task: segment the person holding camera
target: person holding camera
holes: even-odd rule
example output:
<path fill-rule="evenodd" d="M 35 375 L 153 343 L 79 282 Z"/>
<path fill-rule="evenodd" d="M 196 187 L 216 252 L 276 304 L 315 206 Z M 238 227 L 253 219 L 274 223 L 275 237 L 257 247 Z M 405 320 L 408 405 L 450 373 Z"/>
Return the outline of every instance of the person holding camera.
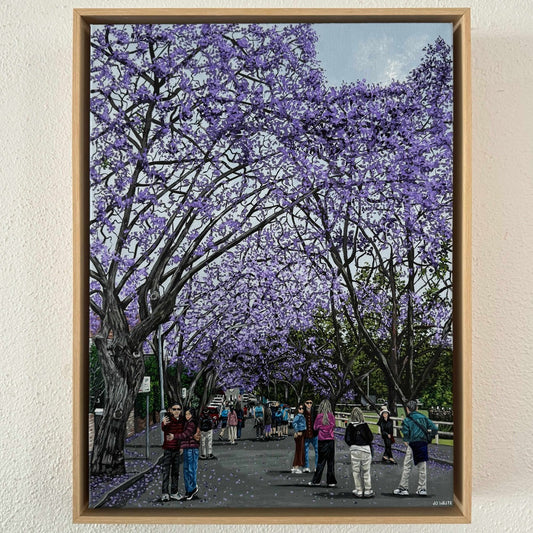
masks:
<path fill-rule="evenodd" d="M 162 485 L 162 501 L 179 500 L 181 496 L 178 492 L 179 473 L 180 461 L 180 442 L 176 437 L 178 434 L 183 432 L 185 420 L 182 413 L 182 406 L 175 402 L 167 411 L 161 423 L 162 430 L 164 434 L 162 472 L 163 470 Z M 169 480 L 170 482 L 170 492 L 169 489 Z"/>

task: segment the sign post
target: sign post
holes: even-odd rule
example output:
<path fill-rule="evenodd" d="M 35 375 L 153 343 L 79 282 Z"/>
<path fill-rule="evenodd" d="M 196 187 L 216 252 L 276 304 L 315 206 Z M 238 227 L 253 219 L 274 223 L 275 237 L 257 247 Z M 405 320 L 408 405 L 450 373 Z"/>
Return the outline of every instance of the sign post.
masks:
<path fill-rule="evenodd" d="M 139 393 L 143 393 L 146 394 L 146 413 L 145 436 L 146 436 L 145 447 L 146 458 L 150 460 L 150 451 L 149 434 L 150 430 L 149 415 L 149 408 L 150 386 L 150 376 L 144 376 L 143 381 L 139 390 Z"/>

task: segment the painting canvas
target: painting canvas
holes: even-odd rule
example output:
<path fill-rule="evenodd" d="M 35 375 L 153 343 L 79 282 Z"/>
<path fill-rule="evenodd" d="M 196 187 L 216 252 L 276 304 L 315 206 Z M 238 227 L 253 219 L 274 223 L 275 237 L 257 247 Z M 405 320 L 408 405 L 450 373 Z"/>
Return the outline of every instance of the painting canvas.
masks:
<path fill-rule="evenodd" d="M 454 454 L 452 334 L 453 108 L 453 28 L 451 23 L 210 23 L 202 24 L 94 24 L 90 26 L 89 231 L 89 508 L 195 509 L 246 508 L 358 508 L 450 507 L 453 502 Z"/>

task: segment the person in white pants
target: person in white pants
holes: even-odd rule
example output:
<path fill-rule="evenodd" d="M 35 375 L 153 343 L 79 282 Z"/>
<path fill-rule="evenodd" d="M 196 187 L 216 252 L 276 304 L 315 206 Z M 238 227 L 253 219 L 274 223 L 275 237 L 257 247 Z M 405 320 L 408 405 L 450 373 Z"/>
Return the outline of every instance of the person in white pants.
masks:
<path fill-rule="evenodd" d="M 371 443 L 373 439 L 373 435 L 368 425 L 364 420 L 364 416 L 361 410 L 356 407 L 352 411 L 345 433 L 345 441 L 350 447 L 351 464 L 355 487 L 356 488 L 352 491 L 357 498 L 371 498 L 375 496 L 375 492 L 372 489 L 370 468 L 371 469 L 372 456 Z"/>
<path fill-rule="evenodd" d="M 212 452 L 213 442 L 213 430 L 215 425 L 207 407 L 205 407 L 202 411 L 200 416 L 199 425 L 201 433 L 200 448 L 200 459 L 211 459 L 214 457 Z"/>

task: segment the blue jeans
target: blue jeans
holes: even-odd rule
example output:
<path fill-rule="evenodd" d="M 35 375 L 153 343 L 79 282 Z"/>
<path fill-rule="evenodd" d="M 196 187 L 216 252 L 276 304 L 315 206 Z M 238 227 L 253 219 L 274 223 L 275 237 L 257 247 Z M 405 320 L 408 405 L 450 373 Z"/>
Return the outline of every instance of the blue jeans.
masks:
<path fill-rule="evenodd" d="M 309 468 L 309 448 L 311 444 L 314 448 L 315 456 L 315 470 L 318 464 L 318 436 L 310 438 L 305 438 L 304 446 L 305 458 L 305 468 Z"/>
<path fill-rule="evenodd" d="M 199 452 L 198 448 L 185 448 L 183 452 L 183 474 L 185 489 L 187 493 L 192 493 L 195 489 L 197 485 L 197 475 Z"/>

